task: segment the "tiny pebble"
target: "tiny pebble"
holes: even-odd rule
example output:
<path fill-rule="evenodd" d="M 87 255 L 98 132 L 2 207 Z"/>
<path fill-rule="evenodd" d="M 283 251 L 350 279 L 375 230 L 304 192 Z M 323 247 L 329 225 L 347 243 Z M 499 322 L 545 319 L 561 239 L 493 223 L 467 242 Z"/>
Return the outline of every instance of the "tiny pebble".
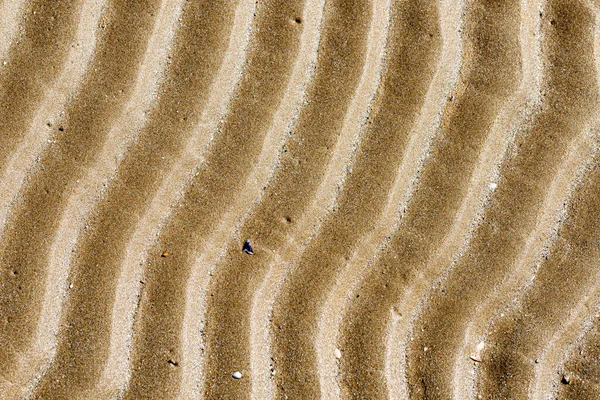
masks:
<path fill-rule="evenodd" d="M 491 183 L 489 186 L 489 187 L 491 190 L 495 190 L 497 188 L 497 184 L 495 183 Z"/>
<path fill-rule="evenodd" d="M 569 384 L 570 382 L 570 377 L 567 375 L 563 375 L 562 380 L 561 378 L 561 383 L 564 384 Z"/>
<path fill-rule="evenodd" d="M 238 371 L 237 371 L 233 373 L 232 376 L 235 379 L 241 379 L 242 377 L 242 373 Z"/>
<path fill-rule="evenodd" d="M 424 352 L 426 352 L 430 349 L 428 347 L 424 347 L 423 351 L 424 349 Z"/>
<path fill-rule="evenodd" d="M 168 257 L 169 255 L 169 253 L 165 251 L 165 253 L 164 251 L 161 255 L 161 257 Z"/>
<path fill-rule="evenodd" d="M 336 348 L 334 351 L 334 354 L 337 359 L 339 359 L 343 356 L 342 355 L 340 350 Z"/>
<path fill-rule="evenodd" d="M 243 245 L 242 247 L 242 251 L 247 254 L 252 255 L 254 254 L 253 249 L 251 245 L 250 240 L 246 240 Z"/>
<path fill-rule="evenodd" d="M 72 289 L 73 288 L 73 284 L 69 284 L 69 288 Z"/>

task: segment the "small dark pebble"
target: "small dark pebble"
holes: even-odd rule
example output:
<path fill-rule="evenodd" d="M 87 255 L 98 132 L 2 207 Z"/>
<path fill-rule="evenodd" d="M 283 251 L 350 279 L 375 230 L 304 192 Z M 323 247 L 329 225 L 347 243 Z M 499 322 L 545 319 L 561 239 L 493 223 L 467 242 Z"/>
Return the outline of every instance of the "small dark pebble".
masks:
<path fill-rule="evenodd" d="M 169 358 L 168 363 L 174 366 L 178 366 L 178 362 L 174 361 L 170 359 Z"/>
<path fill-rule="evenodd" d="M 244 244 L 243 243 L 242 251 L 247 254 L 251 255 L 254 254 L 253 248 L 252 247 L 250 243 L 250 240 L 246 240 Z"/>
<path fill-rule="evenodd" d="M 570 377 L 566 375 L 563 375 L 561 381 L 561 383 L 566 385 L 570 384 Z"/>

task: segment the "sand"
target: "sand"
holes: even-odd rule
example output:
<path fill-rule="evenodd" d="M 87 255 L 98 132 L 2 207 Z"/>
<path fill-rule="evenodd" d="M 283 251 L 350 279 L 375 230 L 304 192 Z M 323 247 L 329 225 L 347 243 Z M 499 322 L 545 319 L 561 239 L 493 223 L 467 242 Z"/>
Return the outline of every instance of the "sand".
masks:
<path fill-rule="evenodd" d="M 600 399 L 600 107 L 600 5 L 590 0 L 196 0 L 4 0 L 0 8 L 0 399 L 547 399 Z"/>

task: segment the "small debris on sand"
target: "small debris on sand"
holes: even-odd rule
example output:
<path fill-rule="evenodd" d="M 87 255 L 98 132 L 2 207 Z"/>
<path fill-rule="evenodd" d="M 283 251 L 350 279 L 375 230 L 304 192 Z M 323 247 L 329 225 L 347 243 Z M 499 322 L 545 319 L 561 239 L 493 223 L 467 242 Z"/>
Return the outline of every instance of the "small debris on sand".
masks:
<path fill-rule="evenodd" d="M 242 373 L 238 371 L 237 371 L 233 373 L 232 376 L 235 379 L 241 379 L 242 377 Z"/>
<path fill-rule="evenodd" d="M 164 251 L 161 255 L 161 257 L 165 258 L 169 256 L 169 253 L 165 251 L 165 253 Z"/>
<path fill-rule="evenodd" d="M 335 358 L 337 359 L 341 359 L 342 355 L 340 350 L 337 347 L 334 351 Z"/>
<path fill-rule="evenodd" d="M 565 374 L 565 375 L 562 376 L 561 383 L 566 385 L 570 384 L 571 379 L 570 376 L 569 376 Z"/>
<path fill-rule="evenodd" d="M 470 356 L 470 359 L 476 362 L 482 362 L 481 353 L 481 352 L 485 346 L 485 344 L 482 340 L 482 342 L 478 343 L 475 349 L 475 353 L 474 351 Z"/>
<path fill-rule="evenodd" d="M 495 183 L 491 183 L 489 186 L 489 187 L 492 191 L 496 189 L 497 188 L 497 184 Z"/>
<path fill-rule="evenodd" d="M 247 254 L 252 255 L 254 254 L 253 249 L 251 245 L 250 240 L 246 240 L 244 244 L 243 243 L 242 251 Z"/>

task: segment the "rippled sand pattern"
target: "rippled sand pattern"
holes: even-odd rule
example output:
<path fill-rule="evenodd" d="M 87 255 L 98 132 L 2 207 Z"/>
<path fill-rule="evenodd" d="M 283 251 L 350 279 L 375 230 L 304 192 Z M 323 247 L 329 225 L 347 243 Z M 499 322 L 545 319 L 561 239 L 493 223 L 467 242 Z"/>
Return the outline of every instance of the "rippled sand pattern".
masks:
<path fill-rule="evenodd" d="M 585 0 L 0 0 L 0 399 L 600 399 L 600 1 Z"/>

